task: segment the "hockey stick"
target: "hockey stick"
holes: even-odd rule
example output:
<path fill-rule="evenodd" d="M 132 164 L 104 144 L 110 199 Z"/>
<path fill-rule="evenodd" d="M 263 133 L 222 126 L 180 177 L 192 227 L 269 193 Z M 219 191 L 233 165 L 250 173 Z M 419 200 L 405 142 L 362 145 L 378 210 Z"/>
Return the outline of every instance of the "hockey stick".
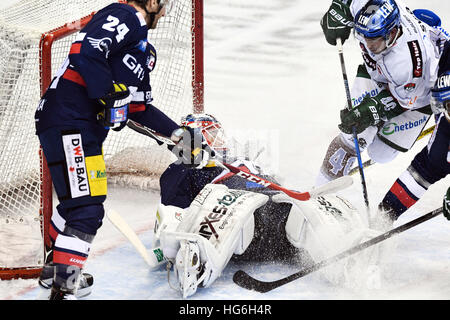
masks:
<path fill-rule="evenodd" d="M 226 163 L 219 163 L 219 164 L 228 169 L 234 174 L 247 180 L 261 185 L 270 189 L 275 190 L 281 191 L 290 197 L 302 201 L 306 201 L 312 198 L 317 197 L 321 195 L 333 192 L 340 190 L 352 185 L 353 181 L 352 179 L 348 179 L 347 180 L 348 176 L 341 177 L 337 179 L 331 181 L 308 192 L 299 192 L 287 189 L 267 180 L 248 172 L 246 172 L 238 168 Z"/>
<path fill-rule="evenodd" d="M 423 138 L 434 131 L 435 127 L 435 125 L 434 125 L 424 130 L 423 130 L 416 140 L 417 141 Z M 363 163 L 363 168 L 366 168 L 376 163 L 376 162 L 370 159 Z M 354 167 L 356 168 L 352 168 L 349 172 L 349 175 L 353 175 L 358 171 L 359 167 Z"/>
<path fill-rule="evenodd" d="M 127 126 L 131 129 L 137 132 L 150 137 L 154 139 L 160 145 L 165 144 L 168 146 L 175 146 L 175 144 L 169 137 L 162 135 L 151 129 L 139 123 L 132 120 L 128 120 L 127 122 Z"/>
<path fill-rule="evenodd" d="M 287 189 L 272 182 L 240 169 L 229 164 L 220 162 L 221 161 L 216 160 L 217 164 L 229 170 L 236 175 L 249 181 L 256 183 L 273 190 L 281 191 L 293 198 L 302 201 L 306 201 L 313 197 L 316 197 L 324 194 L 338 191 L 352 185 L 353 179 L 347 175 L 331 181 L 308 192 L 299 192 Z M 131 120 L 126 123 L 130 128 L 140 133 L 148 136 L 156 140 L 160 145 L 165 144 L 172 146 L 176 144 L 169 138 L 158 134 L 153 130 Z"/>
<path fill-rule="evenodd" d="M 367 213 L 369 216 L 370 208 L 367 189 L 363 168 L 363 166 L 358 139 L 356 131 L 356 126 L 352 126 L 352 131 L 356 153 L 358 161 L 358 166 L 361 179 L 361 182 L 364 200 L 366 207 Z M 343 47 L 341 38 L 336 38 L 337 42 L 338 54 L 339 54 L 342 73 L 346 95 L 347 101 L 347 107 L 350 112 L 352 109 L 352 105 L 350 92 L 346 70 L 343 52 Z"/>
<path fill-rule="evenodd" d="M 155 248 L 151 250 L 152 255 L 149 254 L 146 248 L 137 235 L 134 231 L 126 222 L 116 211 L 112 210 L 107 210 L 106 214 L 108 218 L 112 223 L 128 240 L 133 246 L 139 254 L 145 261 L 150 268 L 154 269 L 160 266 L 164 261 L 164 257 L 162 252 L 160 248 Z"/>
<path fill-rule="evenodd" d="M 341 253 L 305 268 L 289 276 L 273 281 L 264 281 L 255 279 L 242 270 L 236 272 L 233 277 L 233 281 L 239 286 L 246 289 L 264 293 L 272 290 L 298 279 L 338 261 L 348 257 L 395 235 L 405 231 L 434 217 L 435 217 L 443 212 L 443 208 L 439 208 L 418 218 L 400 226 L 378 236 L 351 248 Z"/>

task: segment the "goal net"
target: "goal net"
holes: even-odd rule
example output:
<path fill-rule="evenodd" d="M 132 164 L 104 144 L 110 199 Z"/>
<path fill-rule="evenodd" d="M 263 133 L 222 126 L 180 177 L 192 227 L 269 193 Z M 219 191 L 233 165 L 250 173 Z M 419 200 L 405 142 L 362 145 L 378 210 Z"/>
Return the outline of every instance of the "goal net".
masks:
<path fill-rule="evenodd" d="M 52 184 L 45 161 L 40 152 L 38 139 L 35 133 L 34 114 L 42 94 L 65 59 L 77 33 L 91 18 L 93 13 L 116 0 L 23 0 L 0 12 L 0 279 L 37 277 L 44 260 L 44 240 L 48 237 L 47 230 L 53 206 L 52 199 Z M 202 14 L 203 0 L 177 0 L 171 13 L 159 21 L 157 29 L 149 31 L 149 40 L 157 50 L 158 63 L 151 75 L 154 104 L 177 123 L 185 114 L 203 111 L 203 51 Z M 120 133 L 111 131 L 104 145 L 104 154 L 107 167 L 108 183 L 118 184 L 147 189 L 158 188 L 158 177 L 173 159 L 171 154 L 160 147 L 149 138 L 139 134 L 125 127 Z"/>

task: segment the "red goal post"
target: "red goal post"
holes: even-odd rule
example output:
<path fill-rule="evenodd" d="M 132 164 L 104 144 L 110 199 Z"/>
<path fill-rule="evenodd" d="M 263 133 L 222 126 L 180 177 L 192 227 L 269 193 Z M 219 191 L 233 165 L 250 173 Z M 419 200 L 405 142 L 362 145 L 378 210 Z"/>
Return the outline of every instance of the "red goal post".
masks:
<path fill-rule="evenodd" d="M 48 228 L 54 204 L 53 199 L 53 186 L 45 158 L 37 144 L 36 150 L 28 146 L 26 151 L 37 165 L 28 170 L 32 173 L 23 173 L 28 178 L 15 182 L 14 176 L 8 175 L 4 178 L 0 175 L 0 243 L 0 280 L 37 277 L 42 269 L 44 250 L 43 243 L 49 244 Z M 183 115 L 193 112 L 203 112 L 204 108 L 203 23 L 203 0 L 177 0 L 173 14 L 160 20 L 157 30 L 149 32 L 149 40 L 155 47 L 158 53 L 158 63 L 151 76 L 156 106 L 168 114 L 174 120 L 178 122 Z M 108 178 L 111 171 L 113 183 L 133 185 L 134 174 L 139 179 L 138 185 L 142 188 L 155 188 L 155 183 L 146 182 L 158 177 L 170 161 L 170 156 L 162 155 L 163 151 L 146 148 L 150 143 L 148 138 L 140 137 L 129 129 L 123 129 L 120 134 L 110 134 L 105 142 L 105 158 L 108 170 Z M 26 125 L 34 127 L 33 116 L 40 97 L 45 91 L 65 57 L 75 34 L 87 24 L 95 13 L 105 5 L 101 5 L 85 15 L 48 31 L 40 30 L 35 50 L 33 43 L 19 44 L 11 42 L 19 47 L 38 51 L 37 60 L 31 62 L 38 71 L 39 79 L 35 82 L 27 85 L 39 87 L 26 104 L 28 121 Z M 22 241 L 19 233 L 16 242 L 10 237 L 13 232 L 2 233 L 2 226 L 6 225 L 12 230 L 16 223 L 19 230 L 21 223 L 27 225 L 36 224 L 41 234 L 41 243 L 37 245 L 27 245 L 23 248 L 41 251 L 25 255 L 34 257 L 28 261 L 11 261 L 11 255 L 20 255 L 22 250 L 14 250 L 2 249 L 2 246 L 15 246 Z M 13 26 L 12 37 L 8 32 L 10 28 L 1 24 L 8 24 L 8 11 L 0 12 L 0 60 L 2 56 L 2 41 L 7 42 L 18 33 L 28 33 L 27 29 L 16 31 L 19 27 Z M 146 165 L 132 163 L 124 167 L 124 156 L 131 151 L 134 158 L 140 158 Z M 23 95 L 24 87 L 19 81 L 11 85 L 10 95 Z M 10 98 L 3 99 L 0 93 L 0 121 L 3 120 L 2 107 L 6 110 L 11 109 Z M 17 67 L 13 79 L 20 79 L 26 68 Z M 8 136 L 0 134 L 0 145 L 10 143 Z M 20 55 L 25 60 L 34 55 L 27 52 Z M 109 4 L 115 1 L 102 0 L 95 3 Z M 30 0 L 22 0 L 19 4 L 30 3 Z M 55 4 L 65 2 L 60 0 L 52 0 Z M 3 238 L 7 238 L 8 243 L 4 244 Z M 2 100 L 8 100 L 3 107 Z M 84 1 L 70 0 L 75 3 Z M 38 2 L 43 0 L 32 0 L 31 2 Z"/>

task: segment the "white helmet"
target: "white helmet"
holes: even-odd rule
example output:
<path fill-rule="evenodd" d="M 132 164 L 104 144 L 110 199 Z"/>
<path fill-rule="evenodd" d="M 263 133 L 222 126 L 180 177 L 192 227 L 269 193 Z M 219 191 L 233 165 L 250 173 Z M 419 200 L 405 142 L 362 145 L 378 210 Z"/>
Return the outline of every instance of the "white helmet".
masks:
<path fill-rule="evenodd" d="M 205 279 L 208 273 L 209 272 L 205 272 L 205 265 L 200 262 L 200 249 L 197 242 L 186 240 L 180 240 L 180 248 L 177 253 L 174 268 L 175 275 L 177 275 L 179 287 L 184 298 L 193 295 L 197 290 L 198 286 L 203 287 L 202 283 Z"/>

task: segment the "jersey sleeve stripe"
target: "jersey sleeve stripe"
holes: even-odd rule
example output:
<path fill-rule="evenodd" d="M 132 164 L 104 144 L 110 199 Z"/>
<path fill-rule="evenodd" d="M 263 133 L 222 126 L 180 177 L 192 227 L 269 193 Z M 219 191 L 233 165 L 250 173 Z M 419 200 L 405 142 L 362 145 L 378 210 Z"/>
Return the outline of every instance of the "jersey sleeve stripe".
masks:
<path fill-rule="evenodd" d="M 129 107 L 129 113 L 132 113 L 144 111 L 146 110 L 146 108 L 145 104 L 130 104 Z"/>
<path fill-rule="evenodd" d="M 81 47 L 82 43 L 74 43 L 71 47 L 69 54 L 79 54 L 81 51 Z"/>
<path fill-rule="evenodd" d="M 84 80 L 81 75 L 77 72 L 73 70 L 69 69 L 67 69 L 62 78 L 76 83 L 82 86 L 86 87 L 86 84 Z"/>

